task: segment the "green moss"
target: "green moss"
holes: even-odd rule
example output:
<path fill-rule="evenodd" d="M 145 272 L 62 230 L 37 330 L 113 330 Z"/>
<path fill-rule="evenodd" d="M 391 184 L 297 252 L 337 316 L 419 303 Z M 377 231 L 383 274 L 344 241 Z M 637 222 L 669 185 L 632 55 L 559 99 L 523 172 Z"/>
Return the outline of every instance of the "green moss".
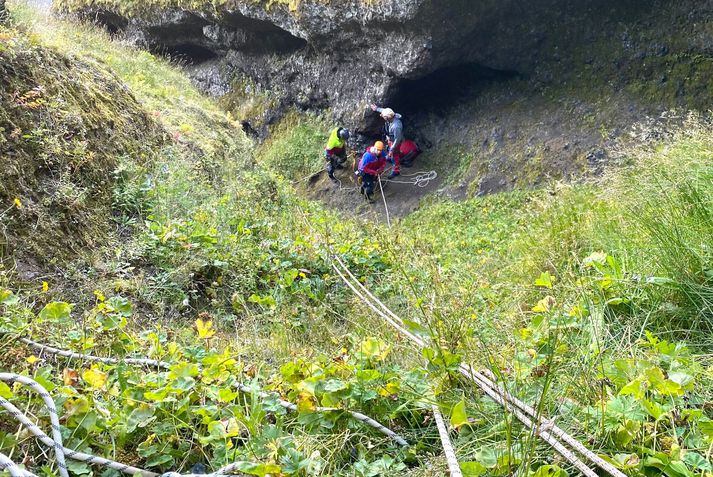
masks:
<path fill-rule="evenodd" d="M 113 172 L 119 157 L 126 156 L 150 158 L 167 138 L 165 131 L 150 117 L 136 100 L 111 73 L 97 66 L 72 59 L 38 45 L 18 32 L 0 27 L 0 130 L 0 156 L 3 166 L 0 171 L 0 209 L 6 209 L 18 198 L 23 206 L 13 208 L 0 216 L 10 250 L 21 249 L 38 260 L 47 262 L 67 258 L 79 247 L 96 245 L 106 239 L 107 230 L 104 223 L 111 210 Z"/>

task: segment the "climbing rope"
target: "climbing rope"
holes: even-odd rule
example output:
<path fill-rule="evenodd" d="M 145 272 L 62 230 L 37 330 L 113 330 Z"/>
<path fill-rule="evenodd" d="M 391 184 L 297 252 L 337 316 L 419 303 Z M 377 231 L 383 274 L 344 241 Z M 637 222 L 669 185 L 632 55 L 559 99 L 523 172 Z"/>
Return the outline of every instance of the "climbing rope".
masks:
<path fill-rule="evenodd" d="M 442 415 L 438 406 L 434 404 L 432 408 L 437 427 L 446 458 L 449 471 L 451 477 L 462 477 L 462 474 L 458 460 L 453 447 L 451 443 L 449 434 Z"/>
<path fill-rule="evenodd" d="M 380 191 L 383 201 L 385 209 L 388 227 L 391 228 L 391 223 L 389 210 L 384 191 L 383 184 L 381 178 L 381 176 L 378 176 Z"/>
<path fill-rule="evenodd" d="M 7 456 L 4 454 L 0 453 L 0 469 L 4 470 L 9 473 L 11 477 L 37 477 L 36 475 L 29 472 L 21 468 Z"/>
<path fill-rule="evenodd" d="M 514 415 L 535 435 L 547 443 L 581 472 L 588 477 L 597 477 L 596 473 L 557 439 L 563 440 L 588 460 L 614 477 L 625 477 L 625 475 L 614 466 L 597 455 L 557 426 L 552 421 L 544 419 L 530 406 L 511 395 L 485 375 L 477 372 L 467 365 L 461 365 L 459 371 L 463 376 L 477 384 L 487 395 Z M 333 258 L 332 266 L 343 281 L 355 294 L 358 298 L 393 327 L 406 336 L 420 347 L 425 347 L 427 343 L 406 329 L 404 322 L 366 288 L 351 272 L 341 259 L 336 254 Z"/>
<path fill-rule="evenodd" d="M 429 186 L 431 181 L 438 179 L 438 173 L 434 170 L 430 171 L 425 171 L 409 174 L 400 174 L 398 177 L 403 179 L 386 179 L 385 182 L 390 183 L 413 185 L 420 188 L 424 188 Z"/>

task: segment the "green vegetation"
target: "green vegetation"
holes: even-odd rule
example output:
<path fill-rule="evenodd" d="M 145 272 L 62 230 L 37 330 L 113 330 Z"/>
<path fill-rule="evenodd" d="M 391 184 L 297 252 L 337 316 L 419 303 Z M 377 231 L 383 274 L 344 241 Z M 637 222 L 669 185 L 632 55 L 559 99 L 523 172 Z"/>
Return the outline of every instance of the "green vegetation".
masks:
<path fill-rule="evenodd" d="M 24 216 L 25 211 L 56 210 L 55 202 L 73 195 L 42 183 L 23 189 L 21 184 L 47 161 L 81 172 L 71 182 L 89 198 L 97 180 L 104 182 L 95 200 L 77 203 L 84 234 L 104 237 L 88 252 L 71 245 L 75 239 L 57 231 L 42 244 L 58 254 L 59 273 L 46 266 L 39 278 L 22 279 L 6 264 L 0 279 L 1 368 L 32 376 L 48 388 L 59 405 L 65 445 L 156 471 L 187 471 L 200 462 L 212 470 L 236 460 L 248 475 L 423 476 L 445 474 L 429 406 L 437 402 L 450 417 L 455 446 L 467 475 L 566 475 L 574 472 L 549 449 L 454 372 L 460 361 L 491 370 L 507 387 L 631 475 L 710 476 L 713 435 L 711 355 L 713 241 L 712 128 L 701 118 L 691 117 L 680 130 L 659 142 L 627 149 L 623 166 L 588 184 L 553 184 L 539 191 L 522 191 L 456 203 L 434 200 L 390 229 L 337 215 L 300 197 L 287 179 L 320 169 L 325 126 L 318 118 L 291 115 L 257 151 L 214 104 L 197 93 L 177 68 L 148 54 L 116 44 L 94 28 L 35 17 L 33 11 L 13 3 L 14 27 L 0 28 L 1 85 L 17 92 L 0 114 L 1 126 L 13 121 L 24 134 L 3 131 L 1 146 L 21 151 L 12 164 L 35 168 L 3 175 L 0 216 L 4 231 L 37 226 L 39 237 L 5 232 L 14 256 L 50 253 L 32 245 L 64 220 L 48 213 Z M 421 354 L 375 318 L 333 274 L 328 256 L 337 252 L 361 280 L 419 332 L 433 341 Z M 166 372 L 51 358 L 15 340 L 19 336 L 99 356 L 162 358 L 172 364 Z M 0 451 L 10 456 L 36 456 L 25 464 L 40 475 L 56 475 L 56 467 L 4 412 L 0 412 Z M 405 450 L 340 411 L 316 412 L 316 406 L 363 411 L 403 435 L 413 444 Z M 18 387 L 0 387 L 0 393 L 47 425 L 39 398 Z M 272 400 L 235 391 L 239 383 L 276 393 Z M 71 475 L 92 475 L 103 471 L 73 462 Z M 298 412 L 290 415 L 277 402 L 277 396 L 297 403 Z M 76 124 L 77 135 L 67 137 L 57 124 Z M 112 136 L 97 125 L 115 123 Z M 98 158 L 82 170 L 83 159 Z"/>

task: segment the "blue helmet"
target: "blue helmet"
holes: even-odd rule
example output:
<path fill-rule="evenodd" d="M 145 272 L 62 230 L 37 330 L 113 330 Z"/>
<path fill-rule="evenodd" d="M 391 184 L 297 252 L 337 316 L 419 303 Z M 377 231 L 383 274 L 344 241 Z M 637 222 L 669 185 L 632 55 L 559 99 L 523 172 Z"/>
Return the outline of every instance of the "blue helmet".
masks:
<path fill-rule="evenodd" d="M 338 136 L 341 140 L 345 141 L 349 139 L 350 138 L 350 134 L 349 130 L 344 128 L 340 128 L 338 132 Z"/>

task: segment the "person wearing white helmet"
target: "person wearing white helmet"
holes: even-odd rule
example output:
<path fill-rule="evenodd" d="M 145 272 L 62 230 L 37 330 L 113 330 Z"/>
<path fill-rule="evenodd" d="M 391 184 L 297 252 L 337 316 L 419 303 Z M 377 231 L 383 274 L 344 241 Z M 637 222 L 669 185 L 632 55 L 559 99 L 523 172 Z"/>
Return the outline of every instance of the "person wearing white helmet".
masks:
<path fill-rule="evenodd" d="M 372 111 L 378 112 L 385 121 L 385 133 L 389 148 L 388 159 L 393 162 L 394 166 L 389 178 L 392 178 L 400 175 L 400 166 L 401 154 L 400 147 L 404 140 L 402 116 L 390 108 L 381 108 L 374 104 L 370 104 Z"/>

